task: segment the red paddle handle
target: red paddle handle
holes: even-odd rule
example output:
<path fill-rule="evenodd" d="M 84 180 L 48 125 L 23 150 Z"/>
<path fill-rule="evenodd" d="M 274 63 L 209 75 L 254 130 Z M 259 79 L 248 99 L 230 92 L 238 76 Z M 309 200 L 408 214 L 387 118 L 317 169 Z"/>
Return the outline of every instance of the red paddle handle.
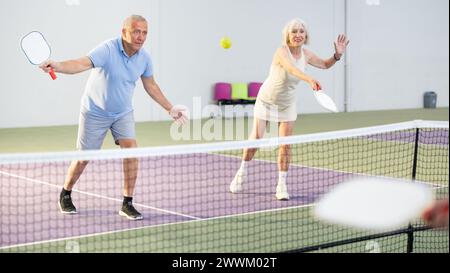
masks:
<path fill-rule="evenodd" d="M 52 67 L 49 73 L 52 79 L 55 80 L 56 80 L 57 77 L 55 73 L 53 68 Z"/>

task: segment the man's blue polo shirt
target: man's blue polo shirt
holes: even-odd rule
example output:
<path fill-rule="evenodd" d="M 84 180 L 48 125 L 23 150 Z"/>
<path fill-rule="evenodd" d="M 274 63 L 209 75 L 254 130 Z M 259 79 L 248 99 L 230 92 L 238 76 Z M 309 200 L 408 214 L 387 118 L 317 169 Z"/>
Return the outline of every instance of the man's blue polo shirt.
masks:
<path fill-rule="evenodd" d="M 106 41 L 90 51 L 88 55 L 94 67 L 87 82 L 84 94 L 81 103 L 83 112 L 88 112 L 96 116 L 118 118 L 132 111 L 132 99 L 136 83 L 142 76 L 147 77 L 151 77 L 153 73 L 152 63 L 150 55 L 142 48 L 137 52 L 133 56 L 129 57 L 124 50 L 121 37 Z"/>

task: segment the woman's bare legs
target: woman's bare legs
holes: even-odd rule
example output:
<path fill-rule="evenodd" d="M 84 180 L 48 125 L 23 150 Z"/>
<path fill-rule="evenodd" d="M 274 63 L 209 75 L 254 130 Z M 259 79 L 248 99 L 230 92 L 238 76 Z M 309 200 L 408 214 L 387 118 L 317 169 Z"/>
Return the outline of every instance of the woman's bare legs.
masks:
<path fill-rule="evenodd" d="M 247 170 L 248 164 L 253 158 L 257 151 L 257 148 L 247 148 L 243 150 L 243 153 L 241 165 L 234 178 L 230 185 L 230 192 L 235 193 L 242 191 L 242 185 L 246 182 L 247 178 Z M 249 137 L 249 140 L 261 139 L 264 135 L 268 122 L 264 120 L 261 120 L 257 118 L 254 118 L 253 127 L 252 131 Z"/>
<path fill-rule="evenodd" d="M 279 149 L 278 162 L 279 175 L 278 182 L 276 189 L 276 198 L 279 200 L 289 200 L 289 195 L 287 191 L 286 181 L 289 164 L 291 160 L 291 152 L 290 145 L 280 145 Z M 293 132 L 294 122 L 279 122 L 279 137 L 284 137 L 291 136 Z"/>

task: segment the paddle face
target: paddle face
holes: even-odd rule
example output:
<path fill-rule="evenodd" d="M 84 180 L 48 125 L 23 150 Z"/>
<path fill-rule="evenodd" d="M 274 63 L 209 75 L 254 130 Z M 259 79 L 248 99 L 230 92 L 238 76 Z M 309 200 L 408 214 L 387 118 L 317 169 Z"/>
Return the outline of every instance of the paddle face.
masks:
<path fill-rule="evenodd" d="M 41 64 L 50 58 L 51 52 L 50 47 L 44 37 L 40 32 L 34 31 L 22 37 L 21 43 L 21 47 L 27 58 L 32 64 L 37 65 Z"/>
<path fill-rule="evenodd" d="M 426 185 L 413 182 L 393 179 L 369 178 L 364 178 L 345 182 L 340 184 L 327 194 L 323 196 L 315 208 L 314 213 L 317 218 L 324 221 L 335 224 L 339 224 L 357 228 L 373 230 L 380 230 L 393 229 L 406 225 L 410 221 L 421 214 L 433 200 L 433 196 L 432 189 Z"/>
<path fill-rule="evenodd" d="M 314 94 L 316 99 L 321 106 L 327 110 L 333 112 L 338 112 L 338 111 L 337 107 L 334 102 L 329 96 L 324 93 L 323 93 L 320 91 L 315 91 Z"/>
<path fill-rule="evenodd" d="M 21 46 L 22 50 L 27 58 L 31 64 L 35 65 L 39 65 L 43 63 L 49 59 L 51 55 L 51 49 L 49 45 L 42 34 L 41 32 L 33 31 L 24 36 L 21 41 Z M 50 73 L 52 79 L 56 79 L 56 76 L 53 70 Z"/>

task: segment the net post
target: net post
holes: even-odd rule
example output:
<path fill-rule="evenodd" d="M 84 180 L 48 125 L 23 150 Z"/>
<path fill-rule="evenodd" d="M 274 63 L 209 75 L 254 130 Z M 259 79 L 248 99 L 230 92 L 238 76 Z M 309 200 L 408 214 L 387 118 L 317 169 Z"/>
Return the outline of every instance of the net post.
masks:
<path fill-rule="evenodd" d="M 420 129 L 416 127 L 415 136 L 415 142 L 413 159 L 412 174 L 412 180 L 414 181 L 416 180 L 417 164 L 418 157 L 419 141 L 419 137 Z M 411 224 L 409 222 L 407 236 L 408 237 L 407 242 L 407 253 L 411 253 L 413 252 L 414 242 L 414 230 Z"/>
<path fill-rule="evenodd" d="M 417 164 L 418 157 L 419 141 L 419 135 L 420 129 L 418 128 L 416 128 L 415 137 L 414 155 L 413 159 L 412 174 L 412 180 L 414 181 L 416 180 Z"/>

